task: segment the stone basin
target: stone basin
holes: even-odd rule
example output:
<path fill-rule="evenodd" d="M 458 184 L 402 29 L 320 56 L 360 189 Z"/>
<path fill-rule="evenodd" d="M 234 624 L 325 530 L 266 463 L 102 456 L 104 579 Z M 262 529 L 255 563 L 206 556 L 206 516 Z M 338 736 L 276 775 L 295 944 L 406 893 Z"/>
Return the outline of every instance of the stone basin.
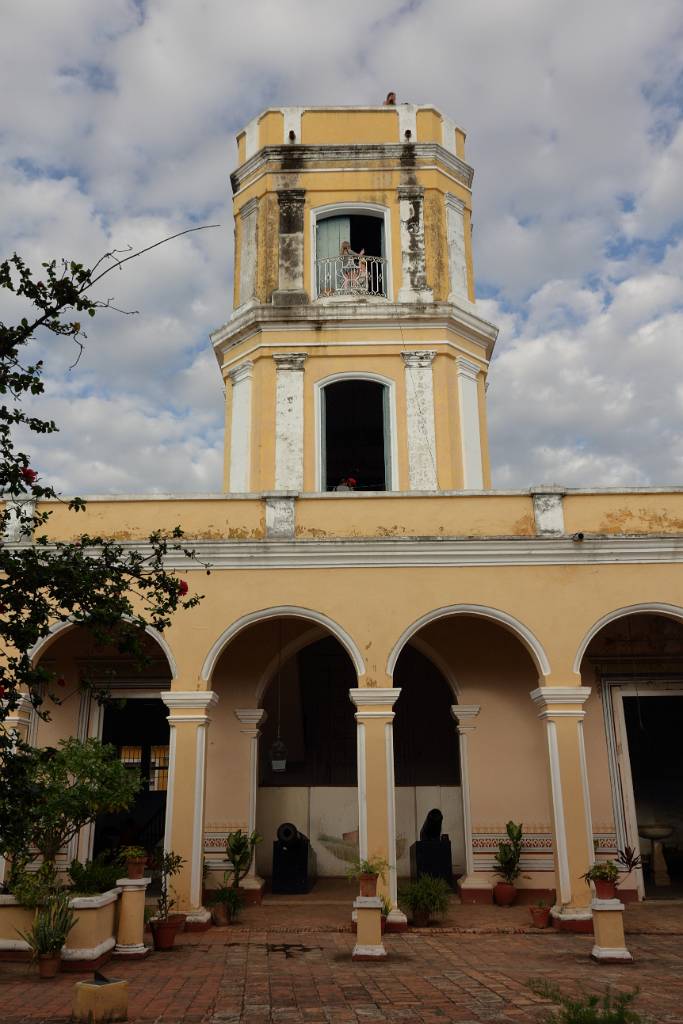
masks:
<path fill-rule="evenodd" d="M 673 832 L 673 827 L 668 825 L 654 823 L 656 824 L 642 825 L 638 825 L 638 832 L 641 837 L 656 841 L 665 839 L 671 836 Z"/>

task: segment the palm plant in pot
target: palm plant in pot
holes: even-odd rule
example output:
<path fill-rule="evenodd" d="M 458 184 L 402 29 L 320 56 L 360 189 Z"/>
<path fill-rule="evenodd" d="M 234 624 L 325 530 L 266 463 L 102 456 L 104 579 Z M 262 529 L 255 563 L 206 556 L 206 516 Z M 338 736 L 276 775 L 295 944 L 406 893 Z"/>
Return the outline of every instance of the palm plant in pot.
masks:
<path fill-rule="evenodd" d="M 533 925 L 538 928 L 547 928 L 550 920 L 551 908 L 545 901 L 540 900 L 537 904 L 529 908 Z"/>
<path fill-rule="evenodd" d="M 399 902 L 409 909 L 414 927 L 427 927 L 433 916 L 445 913 L 448 908 L 450 895 L 450 889 L 446 880 L 425 874 L 416 881 L 402 888 L 399 893 Z"/>
<path fill-rule="evenodd" d="M 603 863 L 594 863 L 588 871 L 582 876 L 587 884 L 593 883 L 597 899 L 616 899 L 617 880 L 619 876 L 619 870 L 616 864 L 610 859 Z"/>
<path fill-rule="evenodd" d="M 19 934 L 29 946 L 34 960 L 38 961 L 40 978 L 53 978 L 61 967 L 61 952 L 70 931 L 78 921 L 69 903 L 69 895 L 65 892 L 56 892 L 49 896 L 45 904 L 38 908 L 32 927 L 28 932 Z"/>
<path fill-rule="evenodd" d="M 517 890 L 514 883 L 521 873 L 520 863 L 523 833 L 521 822 L 519 826 L 510 820 L 506 825 L 507 840 L 499 843 L 498 851 L 495 856 L 496 867 L 494 872 L 502 879 L 494 886 L 493 893 L 495 902 L 500 906 L 510 906 L 516 898 Z"/>
<path fill-rule="evenodd" d="M 160 893 L 157 903 L 157 914 L 149 921 L 152 932 L 155 951 L 167 951 L 173 947 L 176 935 L 183 921 L 182 915 L 170 913 L 176 904 L 174 892 L 169 880 L 173 876 L 179 873 L 186 860 L 172 851 L 164 851 L 157 860 L 155 867 L 159 870 L 161 884 Z"/>
<path fill-rule="evenodd" d="M 228 874 L 226 872 L 224 883 L 218 886 L 208 897 L 207 902 L 211 907 L 212 921 L 215 926 L 220 927 L 229 925 L 237 920 L 240 911 L 244 903 L 244 896 L 237 886 L 227 884 Z"/>
<path fill-rule="evenodd" d="M 386 860 L 380 857 L 366 859 L 356 859 L 347 870 L 347 876 L 352 879 L 358 879 L 360 887 L 360 896 L 372 897 L 376 896 L 378 880 L 380 877 L 384 882 L 386 872 L 389 866 Z"/>

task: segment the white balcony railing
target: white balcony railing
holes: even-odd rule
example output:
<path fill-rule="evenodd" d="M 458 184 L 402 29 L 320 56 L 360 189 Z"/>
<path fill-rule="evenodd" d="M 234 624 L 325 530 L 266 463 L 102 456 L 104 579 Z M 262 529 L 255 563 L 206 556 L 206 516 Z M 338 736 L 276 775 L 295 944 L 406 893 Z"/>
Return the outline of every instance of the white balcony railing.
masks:
<path fill-rule="evenodd" d="M 341 255 L 336 257 L 316 259 L 316 294 L 318 298 L 339 295 L 363 295 L 386 296 L 386 278 L 388 271 L 387 261 L 382 257 Z"/>

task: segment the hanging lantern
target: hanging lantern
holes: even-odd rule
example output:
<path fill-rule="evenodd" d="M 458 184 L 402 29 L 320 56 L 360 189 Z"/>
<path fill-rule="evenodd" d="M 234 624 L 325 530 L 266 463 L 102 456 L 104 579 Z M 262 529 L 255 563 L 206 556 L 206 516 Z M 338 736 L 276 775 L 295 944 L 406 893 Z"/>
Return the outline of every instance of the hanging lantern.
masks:
<path fill-rule="evenodd" d="M 271 765 L 273 772 L 283 772 L 286 770 L 287 758 L 287 749 L 282 740 L 278 737 L 273 744 L 270 751 Z"/>

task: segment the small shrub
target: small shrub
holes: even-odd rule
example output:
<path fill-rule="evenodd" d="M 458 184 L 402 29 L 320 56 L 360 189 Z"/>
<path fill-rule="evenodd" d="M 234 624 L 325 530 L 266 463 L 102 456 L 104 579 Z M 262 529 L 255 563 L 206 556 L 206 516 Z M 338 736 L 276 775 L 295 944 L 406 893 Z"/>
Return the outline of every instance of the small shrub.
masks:
<path fill-rule="evenodd" d="M 41 907 L 47 904 L 50 898 L 60 891 L 60 886 L 54 865 L 48 862 L 42 864 L 35 873 L 24 868 L 12 871 L 10 883 L 10 891 L 22 906 L 32 908 Z"/>
<path fill-rule="evenodd" d="M 346 873 L 349 878 L 354 879 L 358 879 L 362 875 L 370 875 L 385 879 L 385 875 L 389 865 L 385 859 L 380 857 L 375 857 L 367 859 L 356 859 L 349 867 Z"/>
<path fill-rule="evenodd" d="M 408 907 L 411 913 L 420 912 L 426 912 L 431 916 L 445 913 L 448 908 L 451 891 L 447 882 L 443 879 L 424 874 L 419 880 L 402 888 L 399 893 L 399 902 Z"/>
<path fill-rule="evenodd" d="M 533 979 L 528 982 L 528 987 L 537 995 L 557 1005 L 559 1010 L 551 1011 L 542 1018 L 545 1024 L 645 1024 L 644 1018 L 637 1012 L 630 1008 L 638 994 L 638 988 L 632 991 L 612 994 L 609 987 L 603 996 L 589 995 L 574 999 L 562 993 L 558 987 L 542 979 Z"/>
<path fill-rule="evenodd" d="M 507 840 L 499 843 L 499 847 L 494 859 L 497 865 L 494 872 L 509 884 L 513 884 L 521 872 L 520 864 L 523 834 L 523 827 L 520 822 L 519 826 L 510 820 L 506 824 Z"/>
<path fill-rule="evenodd" d="M 596 863 L 581 877 L 585 879 L 587 883 L 598 880 L 607 882 L 616 883 L 619 876 L 619 871 L 617 866 L 611 859 L 603 863 Z"/>
<path fill-rule="evenodd" d="M 112 862 L 106 854 L 101 853 L 96 858 L 83 864 L 77 860 L 73 859 L 67 871 L 74 890 L 83 895 L 92 895 L 102 893 L 114 888 L 121 871 L 120 865 Z"/>
<path fill-rule="evenodd" d="M 26 933 L 19 932 L 20 936 L 29 946 L 35 960 L 42 954 L 59 953 L 64 945 L 69 932 L 78 920 L 69 905 L 69 895 L 64 892 L 53 894 L 45 905 L 37 910 L 32 928 Z"/>

